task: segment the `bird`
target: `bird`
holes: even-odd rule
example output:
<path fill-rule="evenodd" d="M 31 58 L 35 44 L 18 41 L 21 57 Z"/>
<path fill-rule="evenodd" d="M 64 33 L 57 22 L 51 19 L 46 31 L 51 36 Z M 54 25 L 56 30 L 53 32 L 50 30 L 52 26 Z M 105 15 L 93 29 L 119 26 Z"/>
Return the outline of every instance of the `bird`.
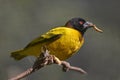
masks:
<path fill-rule="evenodd" d="M 98 32 L 102 33 L 103 31 L 97 27 L 96 26 L 96 25 L 91 22 L 85 20 L 85 19 L 78 17 L 74 18 L 73 18 L 69 20 L 68 20 L 64 26 L 59 26 L 51 29 L 47 32 L 41 35 L 33 40 L 29 43 L 28 44 L 28 45 L 23 48 L 23 49 L 12 52 L 11 53 L 11 57 L 15 59 L 16 60 L 20 60 L 26 57 L 31 56 L 35 56 L 37 58 L 41 53 L 41 48 L 44 46 L 48 47 L 47 48 L 47 50 L 49 50 L 51 55 L 54 55 L 61 60 L 65 60 L 69 58 L 74 54 L 78 52 L 82 46 L 84 42 L 84 35 L 87 30 L 87 29 L 92 28 Z"/>

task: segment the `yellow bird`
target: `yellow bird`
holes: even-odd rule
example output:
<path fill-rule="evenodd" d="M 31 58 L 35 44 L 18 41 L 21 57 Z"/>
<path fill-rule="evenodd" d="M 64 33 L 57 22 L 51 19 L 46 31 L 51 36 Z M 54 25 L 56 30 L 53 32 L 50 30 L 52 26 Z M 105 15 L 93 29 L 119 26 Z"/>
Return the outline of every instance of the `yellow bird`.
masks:
<path fill-rule="evenodd" d="M 44 34 L 35 39 L 29 43 L 26 47 L 22 49 L 11 53 L 11 57 L 12 57 L 16 60 L 20 60 L 24 58 L 25 57 L 29 56 L 33 56 L 38 57 L 41 53 L 41 48 L 44 46 L 48 47 L 47 48 L 50 52 L 50 54 L 54 55 L 60 59 L 61 60 L 65 60 L 72 56 L 75 53 L 80 49 L 84 42 L 84 37 L 83 39 L 84 34 L 88 28 L 92 28 L 91 27 L 95 29 L 96 31 L 101 32 L 103 31 L 99 29 L 92 23 L 84 20 L 85 19 L 79 18 L 72 18 L 72 19 L 68 21 L 65 25 L 66 26 L 62 26 L 54 28 L 50 30 Z"/>

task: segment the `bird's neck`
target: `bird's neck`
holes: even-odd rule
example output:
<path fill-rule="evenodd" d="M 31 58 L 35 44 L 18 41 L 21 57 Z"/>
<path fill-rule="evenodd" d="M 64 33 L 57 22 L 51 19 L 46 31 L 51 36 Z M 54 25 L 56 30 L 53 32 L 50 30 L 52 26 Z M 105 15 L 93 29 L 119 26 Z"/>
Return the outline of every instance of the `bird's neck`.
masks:
<path fill-rule="evenodd" d="M 84 35 L 87 30 L 87 28 L 79 31 L 80 33 L 81 31 L 82 37 Z"/>

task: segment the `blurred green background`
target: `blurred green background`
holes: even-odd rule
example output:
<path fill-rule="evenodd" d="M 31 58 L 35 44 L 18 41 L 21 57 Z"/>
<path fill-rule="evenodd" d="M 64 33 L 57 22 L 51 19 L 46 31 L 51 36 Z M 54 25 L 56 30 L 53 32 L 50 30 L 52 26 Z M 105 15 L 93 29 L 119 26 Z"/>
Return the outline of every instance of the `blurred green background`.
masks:
<path fill-rule="evenodd" d="M 120 25 L 120 8 L 120 1 L 118 0 L 0 0 L 0 80 L 6 80 L 11 77 L 16 75 L 24 71 L 31 66 L 33 62 L 33 58 L 27 58 L 20 61 L 16 61 L 11 58 L 10 56 L 10 52 L 25 47 L 30 41 L 38 36 L 43 33 L 44 33 L 53 27 L 58 26 L 64 25 L 66 21 L 74 17 L 81 17 L 96 24 L 98 27 L 104 30 L 104 33 L 102 34 L 96 32 L 92 29 L 89 29 L 86 33 L 84 37 L 85 37 L 85 43 L 84 45 L 79 52 L 81 54 L 76 54 L 68 60 L 72 65 L 77 66 L 82 68 L 89 73 L 87 74 L 89 75 L 82 75 L 76 72 L 74 72 L 70 71 L 65 73 L 61 71 L 61 67 L 57 66 L 58 65 L 53 65 L 46 67 L 45 67 L 29 76 L 21 80 L 120 80 Z"/>

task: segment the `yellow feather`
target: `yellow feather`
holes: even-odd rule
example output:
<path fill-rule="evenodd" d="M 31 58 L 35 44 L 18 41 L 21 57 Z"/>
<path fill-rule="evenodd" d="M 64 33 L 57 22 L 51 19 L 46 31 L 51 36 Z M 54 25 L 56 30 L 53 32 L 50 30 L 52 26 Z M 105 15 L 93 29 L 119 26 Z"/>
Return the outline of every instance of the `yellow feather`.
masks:
<path fill-rule="evenodd" d="M 65 27 L 59 27 L 52 29 L 46 33 L 37 38 L 28 44 L 23 50 L 12 52 L 11 55 L 14 59 L 19 60 L 27 56 L 36 56 L 36 57 L 40 55 L 41 51 L 41 47 L 45 45 L 47 46 L 47 48 L 50 52 L 50 54 L 52 54 L 59 58 L 61 60 L 65 60 L 67 59 L 76 52 L 80 49 L 84 42 L 84 38 L 82 36 L 80 32 L 74 29 Z"/>

